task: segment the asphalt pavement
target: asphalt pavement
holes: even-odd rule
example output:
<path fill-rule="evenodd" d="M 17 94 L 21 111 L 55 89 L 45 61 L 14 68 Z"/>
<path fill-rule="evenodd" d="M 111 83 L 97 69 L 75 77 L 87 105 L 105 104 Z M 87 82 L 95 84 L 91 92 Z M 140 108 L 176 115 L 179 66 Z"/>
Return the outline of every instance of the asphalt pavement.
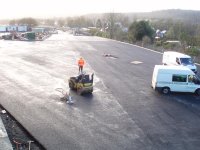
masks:
<path fill-rule="evenodd" d="M 91 38 L 77 37 L 79 42 L 74 42 L 73 44 L 77 43 L 78 50 L 81 54 L 95 70 L 100 78 L 101 78 L 108 89 L 116 99 L 116 100 L 121 106 L 142 130 L 143 132 L 151 142 L 149 145 L 153 144 L 153 149 L 199 149 L 200 134 L 196 133 L 200 128 L 195 125 L 200 122 L 199 118 L 200 114 L 200 97 L 194 94 L 184 93 L 172 93 L 171 95 L 165 96 L 151 89 L 151 81 L 154 65 L 162 63 L 162 53 L 156 52 L 136 46 L 120 42 L 98 38 Z M 106 54 L 115 57 L 105 57 Z"/>
<path fill-rule="evenodd" d="M 192 94 L 186 94 L 174 93 L 168 96 L 164 96 L 152 90 L 150 86 L 153 68 L 155 64 L 160 64 L 162 55 L 142 48 L 127 44 L 97 37 L 75 36 L 61 32 L 41 42 L 0 41 L 0 79 L 1 83 L 0 90 L 0 103 L 48 150 L 85 149 L 89 150 L 100 149 L 108 149 L 119 150 L 124 149 L 128 150 L 139 149 L 143 150 L 160 149 L 172 149 L 176 150 L 191 149 L 195 150 L 199 149 L 200 143 L 199 125 L 200 121 L 200 98 Z M 92 95 L 79 96 L 75 92 L 71 92 L 74 102 L 73 106 L 66 103 L 60 99 L 64 96 L 59 91 L 69 92 L 68 83 L 68 77 L 77 75 L 78 71 L 77 60 L 81 55 L 86 61 L 86 65 L 84 69 L 87 73 L 95 73 L 94 79 L 94 91 Z M 113 57 L 105 57 L 106 54 Z"/>

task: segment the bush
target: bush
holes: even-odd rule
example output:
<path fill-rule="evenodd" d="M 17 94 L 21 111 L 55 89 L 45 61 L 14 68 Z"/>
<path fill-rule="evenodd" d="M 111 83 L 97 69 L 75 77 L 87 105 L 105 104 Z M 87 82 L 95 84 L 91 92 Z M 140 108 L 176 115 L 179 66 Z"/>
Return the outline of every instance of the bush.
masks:
<path fill-rule="evenodd" d="M 90 29 L 89 33 L 93 36 L 98 32 L 99 32 L 99 29 L 93 28 L 94 29 Z"/>
<path fill-rule="evenodd" d="M 151 44 L 151 40 L 148 36 L 144 36 L 142 39 L 142 41 L 143 45 L 150 44 Z"/>
<path fill-rule="evenodd" d="M 152 27 L 150 25 L 148 21 L 145 21 L 144 20 L 137 22 L 133 22 L 130 26 L 128 31 L 129 33 L 129 40 L 133 42 L 136 41 L 134 40 L 141 41 L 145 35 L 146 36 L 147 36 L 151 38 L 153 37 L 154 31 Z"/>
<path fill-rule="evenodd" d="M 182 49 L 181 44 L 178 42 L 169 42 L 167 41 L 163 43 L 163 47 L 164 49 L 168 49 L 177 50 Z"/>
<path fill-rule="evenodd" d="M 194 47 L 192 47 L 187 49 L 186 48 L 185 53 L 191 56 L 199 56 L 200 52 L 198 48 Z"/>
<path fill-rule="evenodd" d="M 157 47 L 162 46 L 162 41 L 156 41 L 155 44 Z"/>
<path fill-rule="evenodd" d="M 169 43 L 164 43 L 163 46 L 164 49 L 172 49 L 172 45 Z"/>

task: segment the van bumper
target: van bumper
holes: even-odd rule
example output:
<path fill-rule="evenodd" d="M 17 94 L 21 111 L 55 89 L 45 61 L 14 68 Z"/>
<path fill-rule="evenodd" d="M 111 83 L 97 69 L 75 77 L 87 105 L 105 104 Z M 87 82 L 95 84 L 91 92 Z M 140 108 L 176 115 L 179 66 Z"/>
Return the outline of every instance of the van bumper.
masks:
<path fill-rule="evenodd" d="M 161 92 L 162 91 L 162 87 L 155 87 L 155 90 Z"/>

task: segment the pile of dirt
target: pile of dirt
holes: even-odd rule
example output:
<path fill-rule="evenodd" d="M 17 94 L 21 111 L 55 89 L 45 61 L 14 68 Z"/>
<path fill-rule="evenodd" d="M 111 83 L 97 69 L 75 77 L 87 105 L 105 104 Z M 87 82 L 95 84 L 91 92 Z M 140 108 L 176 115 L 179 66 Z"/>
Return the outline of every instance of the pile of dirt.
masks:
<path fill-rule="evenodd" d="M 41 144 L 37 142 L 37 140 L 32 137 L 23 127 L 22 125 L 21 125 L 0 105 L 0 116 L 6 129 L 8 136 L 13 147 L 13 150 L 29 150 L 29 147 L 32 150 L 45 150 L 45 149 Z"/>

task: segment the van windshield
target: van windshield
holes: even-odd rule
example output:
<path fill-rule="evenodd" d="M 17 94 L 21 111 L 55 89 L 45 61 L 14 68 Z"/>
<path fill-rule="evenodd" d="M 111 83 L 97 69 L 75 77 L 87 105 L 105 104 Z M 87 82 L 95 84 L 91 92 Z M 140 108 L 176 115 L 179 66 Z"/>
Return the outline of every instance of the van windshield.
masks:
<path fill-rule="evenodd" d="M 185 65 L 189 65 L 194 63 L 193 62 L 191 58 L 180 58 L 181 64 Z"/>

